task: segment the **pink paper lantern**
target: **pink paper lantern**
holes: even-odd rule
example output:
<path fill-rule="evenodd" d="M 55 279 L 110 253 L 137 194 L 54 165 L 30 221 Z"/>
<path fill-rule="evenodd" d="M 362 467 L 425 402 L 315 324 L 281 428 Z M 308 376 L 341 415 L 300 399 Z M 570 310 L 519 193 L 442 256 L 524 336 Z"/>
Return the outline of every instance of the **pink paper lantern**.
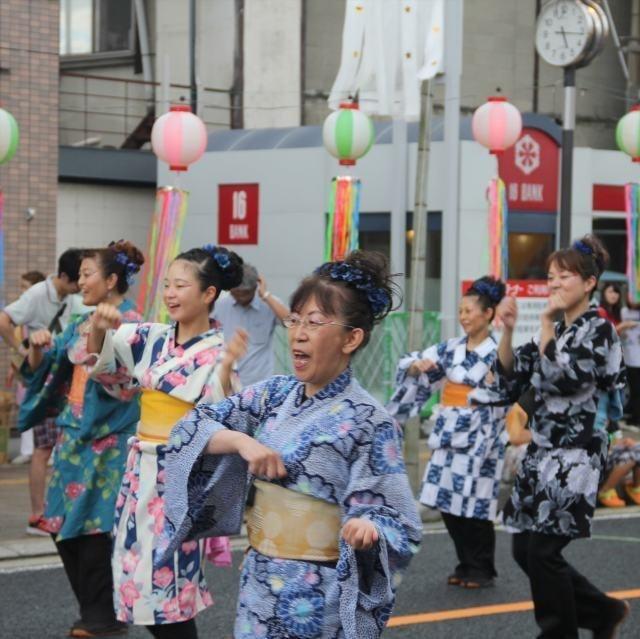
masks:
<path fill-rule="evenodd" d="M 475 111 L 472 120 L 472 131 L 475 140 L 487 148 L 493 154 L 501 153 L 514 144 L 519 139 L 522 129 L 522 118 L 519 110 L 501 96 L 492 97 Z"/>
<path fill-rule="evenodd" d="M 207 141 L 207 133 L 205 125 L 200 118 L 192 113 L 189 105 L 171 105 L 169 112 L 156 119 L 151 132 L 151 143 L 153 151 L 159 159 L 169 164 L 170 171 L 186 171 L 190 165 L 200 159 L 206 149 Z"/>

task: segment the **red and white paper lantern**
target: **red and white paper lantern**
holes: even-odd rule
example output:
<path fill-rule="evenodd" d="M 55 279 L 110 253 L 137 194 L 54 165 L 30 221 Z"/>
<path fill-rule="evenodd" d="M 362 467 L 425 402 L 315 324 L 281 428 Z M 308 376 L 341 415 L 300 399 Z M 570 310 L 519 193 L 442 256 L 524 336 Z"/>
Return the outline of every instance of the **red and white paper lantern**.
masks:
<path fill-rule="evenodd" d="M 519 139 L 522 129 L 522 117 L 518 109 L 501 96 L 492 97 L 475 111 L 472 120 L 472 131 L 475 140 L 487 148 L 493 154 L 501 153 L 514 144 Z"/>
<path fill-rule="evenodd" d="M 156 119 L 151 132 L 151 143 L 153 151 L 159 159 L 167 163 L 171 171 L 185 171 L 204 154 L 207 143 L 207 133 L 205 125 L 199 117 L 192 113 L 189 105 L 172 105 L 169 112 Z"/>

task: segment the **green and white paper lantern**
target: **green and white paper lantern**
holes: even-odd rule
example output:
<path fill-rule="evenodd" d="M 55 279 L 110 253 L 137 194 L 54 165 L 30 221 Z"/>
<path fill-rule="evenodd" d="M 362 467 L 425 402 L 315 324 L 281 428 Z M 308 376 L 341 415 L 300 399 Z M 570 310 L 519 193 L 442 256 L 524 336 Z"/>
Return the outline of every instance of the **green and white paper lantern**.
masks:
<path fill-rule="evenodd" d="M 619 149 L 630 156 L 634 162 L 640 162 L 640 105 L 635 105 L 630 112 L 621 118 L 618 123 L 616 129 L 616 142 Z"/>
<path fill-rule="evenodd" d="M 326 119 L 323 126 L 323 142 L 326 149 L 330 154 L 338 159 L 340 164 L 347 166 L 353 165 L 369 151 L 375 139 L 375 132 L 373 124 L 369 117 L 360 111 L 356 103 L 342 103 L 339 109 L 330 114 Z"/>
<path fill-rule="evenodd" d="M 0 107 L 0 164 L 8 162 L 15 155 L 19 141 L 19 130 L 18 125 L 13 115 Z"/>

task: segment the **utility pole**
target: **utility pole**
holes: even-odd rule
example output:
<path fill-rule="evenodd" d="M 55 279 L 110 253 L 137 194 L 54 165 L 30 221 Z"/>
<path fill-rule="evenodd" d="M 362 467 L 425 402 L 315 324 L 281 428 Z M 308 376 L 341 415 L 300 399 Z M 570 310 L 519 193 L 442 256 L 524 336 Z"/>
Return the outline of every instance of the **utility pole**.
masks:
<path fill-rule="evenodd" d="M 196 67 L 196 0 L 190 0 L 190 11 L 189 16 L 190 20 L 189 39 L 190 65 L 190 101 L 191 111 L 196 115 L 198 106 L 197 101 Z"/>
<path fill-rule="evenodd" d="M 564 67 L 564 105 L 562 139 L 561 174 L 561 196 L 558 241 L 558 247 L 570 247 L 571 239 L 572 168 L 573 160 L 574 136 L 576 117 L 576 88 L 575 84 L 576 70 L 574 66 Z"/>
<path fill-rule="evenodd" d="M 425 281 L 426 277 L 427 220 L 427 190 L 429 165 L 431 117 L 430 80 L 423 80 L 421 84 L 421 95 L 420 118 L 415 188 L 415 201 L 413 213 L 413 227 L 414 233 L 411 260 L 411 303 L 409 311 L 408 340 L 408 351 L 423 350 Z M 405 461 L 408 475 L 412 488 L 417 491 L 420 485 L 419 442 L 420 416 L 407 420 L 404 433 L 405 445 Z"/>

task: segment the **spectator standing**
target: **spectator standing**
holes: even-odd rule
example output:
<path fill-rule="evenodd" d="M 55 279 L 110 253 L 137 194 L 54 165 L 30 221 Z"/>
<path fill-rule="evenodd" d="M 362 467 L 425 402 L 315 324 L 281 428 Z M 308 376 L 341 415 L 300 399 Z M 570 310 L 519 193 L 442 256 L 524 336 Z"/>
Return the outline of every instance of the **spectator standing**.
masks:
<path fill-rule="evenodd" d="M 237 287 L 230 290 L 230 294 L 217 302 L 212 317 L 222 325 L 225 342 L 229 342 L 238 329 L 243 329 L 248 332 L 249 340 L 247 354 L 238 361 L 238 373 L 241 383 L 245 387 L 266 379 L 272 376 L 274 367 L 273 338 L 276 325 L 289 315 L 289 308 L 268 291 L 265 280 L 258 273 L 255 267 L 245 263 L 242 283 Z"/>

